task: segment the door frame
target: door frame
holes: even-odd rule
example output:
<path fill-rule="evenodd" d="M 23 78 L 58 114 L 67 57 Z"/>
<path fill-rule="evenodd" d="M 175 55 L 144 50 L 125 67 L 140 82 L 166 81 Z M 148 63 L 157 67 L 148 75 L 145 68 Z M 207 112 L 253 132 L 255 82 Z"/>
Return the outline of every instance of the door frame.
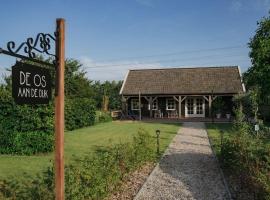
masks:
<path fill-rule="evenodd" d="M 185 100 L 185 117 L 205 117 L 205 99 L 203 97 L 199 96 L 189 96 L 191 97 L 187 97 Z M 188 114 L 188 112 L 187 103 L 188 99 L 193 99 L 193 113 L 195 114 Z M 203 114 L 196 114 L 197 110 L 197 99 L 202 99 L 202 106 Z"/>

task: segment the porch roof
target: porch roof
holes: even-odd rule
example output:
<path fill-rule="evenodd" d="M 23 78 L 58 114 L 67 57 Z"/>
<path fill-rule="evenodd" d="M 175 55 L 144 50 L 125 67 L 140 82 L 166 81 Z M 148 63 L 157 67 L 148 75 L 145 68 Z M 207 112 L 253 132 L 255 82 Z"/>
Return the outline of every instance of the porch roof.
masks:
<path fill-rule="evenodd" d="M 214 94 L 235 94 L 239 93 L 244 92 L 244 87 L 242 83 L 240 71 L 238 66 L 227 66 L 223 67 L 208 67 L 186 68 L 174 68 L 154 69 L 150 69 L 130 70 L 127 75 L 125 79 L 121 89 L 120 94 L 125 95 L 138 95 L 140 91 L 141 95 L 166 94 L 164 95 L 172 94 L 209 94 L 213 91 Z"/>

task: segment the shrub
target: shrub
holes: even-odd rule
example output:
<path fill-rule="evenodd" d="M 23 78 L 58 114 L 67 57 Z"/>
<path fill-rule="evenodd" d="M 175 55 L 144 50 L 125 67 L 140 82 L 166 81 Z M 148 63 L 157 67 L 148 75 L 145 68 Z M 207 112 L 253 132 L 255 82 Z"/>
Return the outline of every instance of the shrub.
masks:
<path fill-rule="evenodd" d="M 108 122 L 112 121 L 112 118 L 109 112 L 107 112 L 97 111 L 96 113 L 96 117 L 95 122 L 97 123 Z"/>
<path fill-rule="evenodd" d="M 269 145 L 265 144 L 260 138 L 249 132 L 248 133 L 249 129 L 242 128 L 246 126 L 246 122 L 243 126 L 237 125 L 241 128 L 235 130 L 235 134 L 229 138 L 225 139 L 222 146 L 222 153 L 221 155 L 223 167 L 230 169 L 232 173 L 239 177 L 241 181 L 241 187 L 246 188 L 250 191 L 254 193 L 254 199 L 270 199 L 270 179 L 269 175 L 270 169 L 270 149 Z"/>
<path fill-rule="evenodd" d="M 66 99 L 65 104 L 65 128 L 68 130 L 72 130 L 80 128 L 87 126 L 93 125 L 95 121 L 95 104 L 92 100 L 85 98 L 75 98 L 73 99 Z"/>
<path fill-rule="evenodd" d="M 133 138 L 132 142 L 113 145 L 109 147 L 98 149 L 93 153 L 82 159 L 75 159 L 75 161 L 65 167 L 65 198 L 69 200 L 94 199 L 102 199 L 107 196 L 111 192 L 116 190 L 120 182 L 128 173 L 137 168 L 147 161 L 155 161 L 154 140 L 145 130 L 140 130 Z M 49 167 L 41 176 L 37 176 L 33 181 L 18 182 L 13 180 L 9 181 L 0 181 L 0 196 L 4 199 L 18 199 L 27 200 L 32 199 L 47 200 L 54 199 L 54 178 L 53 167 Z"/>
<path fill-rule="evenodd" d="M 45 105 L 34 105 L 30 106 L 24 105 L 19 105 L 15 104 L 11 96 L 10 92 L 6 89 L 1 87 L 0 90 L 0 154 L 31 154 L 41 152 L 47 152 L 52 150 L 54 145 L 53 140 L 53 104 Z"/>

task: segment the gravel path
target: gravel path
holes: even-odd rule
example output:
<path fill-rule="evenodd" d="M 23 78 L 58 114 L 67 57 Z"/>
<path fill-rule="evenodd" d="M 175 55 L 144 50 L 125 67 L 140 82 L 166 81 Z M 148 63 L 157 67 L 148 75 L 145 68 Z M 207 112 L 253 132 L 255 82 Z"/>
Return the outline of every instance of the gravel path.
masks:
<path fill-rule="evenodd" d="M 160 162 L 155 168 L 135 198 L 135 200 L 153 200 L 157 199 L 164 200 L 186 199 L 211 200 L 229 199 L 227 191 L 225 186 L 216 160 L 211 149 L 204 123 L 198 122 L 185 122 L 178 132 Z"/>

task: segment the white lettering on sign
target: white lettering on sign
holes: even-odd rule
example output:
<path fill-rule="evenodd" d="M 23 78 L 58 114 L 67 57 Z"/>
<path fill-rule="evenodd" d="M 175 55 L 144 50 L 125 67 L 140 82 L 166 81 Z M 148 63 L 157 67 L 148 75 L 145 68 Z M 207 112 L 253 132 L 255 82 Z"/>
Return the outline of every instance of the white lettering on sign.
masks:
<path fill-rule="evenodd" d="M 34 77 L 34 83 L 36 87 L 40 87 L 40 86 L 44 88 L 45 86 L 46 88 L 46 85 L 45 76 L 41 76 L 41 78 L 37 73 Z"/>
<path fill-rule="evenodd" d="M 31 86 L 29 82 L 29 76 L 32 74 L 28 72 L 25 73 L 21 71 L 20 72 L 20 85 L 22 85 L 26 84 L 26 86 Z"/>
<path fill-rule="evenodd" d="M 22 88 L 19 88 L 18 95 L 18 97 L 25 97 L 40 98 L 48 98 L 48 90 L 40 89 L 23 88 Z"/>

